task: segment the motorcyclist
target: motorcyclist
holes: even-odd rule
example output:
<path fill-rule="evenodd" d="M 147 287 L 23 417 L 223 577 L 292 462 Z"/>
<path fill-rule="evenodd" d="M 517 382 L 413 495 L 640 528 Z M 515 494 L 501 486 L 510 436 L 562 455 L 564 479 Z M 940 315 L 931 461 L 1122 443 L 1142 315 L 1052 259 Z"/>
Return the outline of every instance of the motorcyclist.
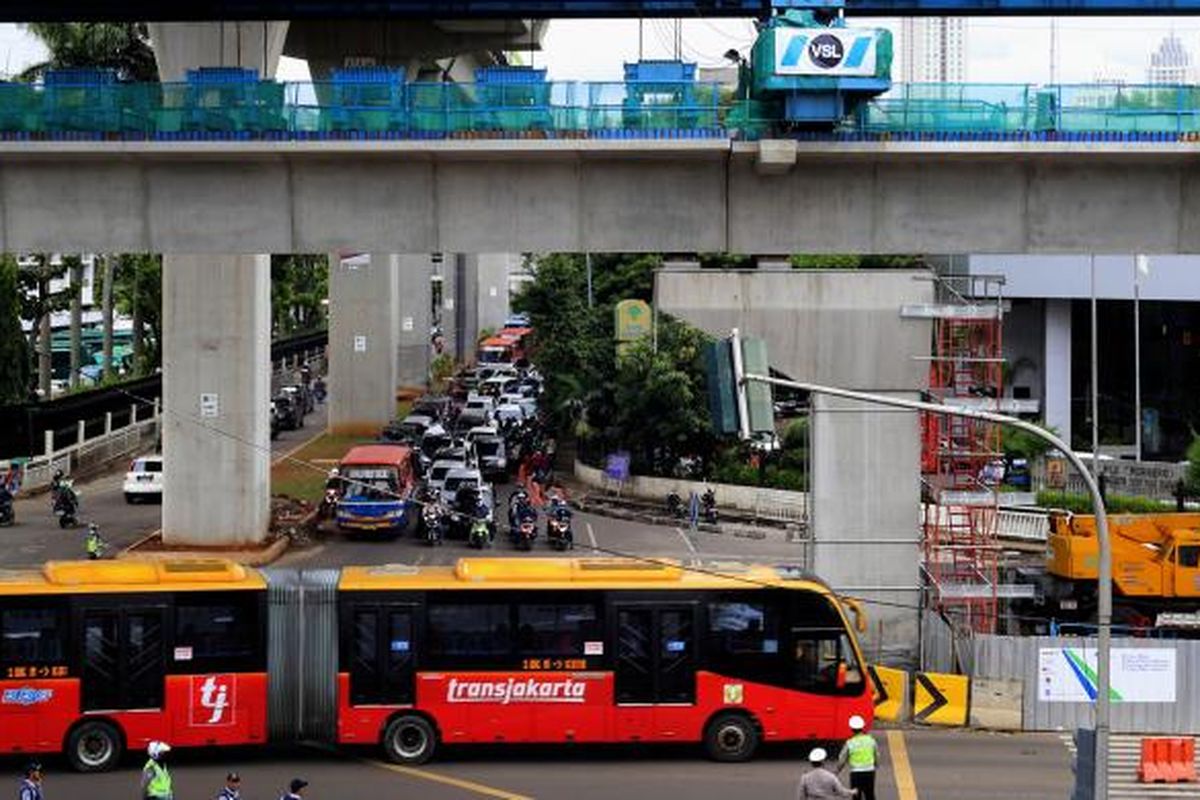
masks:
<path fill-rule="evenodd" d="M 107 545 L 100 532 L 99 526 L 94 522 L 89 524 L 85 538 L 85 551 L 89 560 L 96 560 L 101 558 L 103 552 Z"/>
<path fill-rule="evenodd" d="M 509 499 L 508 516 L 510 527 L 515 527 L 517 523 L 519 512 L 526 506 L 530 505 L 530 499 L 528 493 L 524 487 L 518 487 L 512 494 Z"/>

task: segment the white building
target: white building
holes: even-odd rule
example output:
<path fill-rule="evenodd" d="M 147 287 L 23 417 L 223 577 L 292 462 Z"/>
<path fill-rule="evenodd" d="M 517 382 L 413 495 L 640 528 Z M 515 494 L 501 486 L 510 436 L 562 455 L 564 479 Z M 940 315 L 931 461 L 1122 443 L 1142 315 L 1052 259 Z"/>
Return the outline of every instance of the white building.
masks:
<path fill-rule="evenodd" d="M 966 18 L 950 17 L 945 18 L 932 17 L 928 18 L 907 18 L 902 20 L 895 51 L 896 65 L 893 76 L 899 83 L 946 83 L 963 82 L 967 80 L 966 52 L 968 27 Z"/>
<path fill-rule="evenodd" d="M 1147 71 L 1147 82 L 1151 84 L 1191 84 L 1196 82 L 1196 72 L 1191 55 L 1184 47 L 1182 41 L 1173 34 L 1163 38 L 1157 50 L 1150 57 L 1150 64 Z"/>

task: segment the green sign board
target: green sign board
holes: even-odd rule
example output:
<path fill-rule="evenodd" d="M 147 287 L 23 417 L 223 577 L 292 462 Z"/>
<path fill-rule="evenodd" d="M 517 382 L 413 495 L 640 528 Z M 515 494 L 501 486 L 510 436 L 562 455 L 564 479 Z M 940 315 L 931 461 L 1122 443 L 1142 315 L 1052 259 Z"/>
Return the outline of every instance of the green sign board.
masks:
<path fill-rule="evenodd" d="M 615 337 L 618 342 L 630 342 L 650 335 L 653 315 L 650 305 L 643 301 L 634 299 L 620 301 L 615 307 Z"/>

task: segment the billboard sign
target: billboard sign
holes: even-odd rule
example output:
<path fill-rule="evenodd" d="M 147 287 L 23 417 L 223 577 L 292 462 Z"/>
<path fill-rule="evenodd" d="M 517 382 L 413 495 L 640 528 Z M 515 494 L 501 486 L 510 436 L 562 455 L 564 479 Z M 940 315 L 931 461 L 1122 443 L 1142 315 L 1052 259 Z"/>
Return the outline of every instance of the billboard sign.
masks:
<path fill-rule="evenodd" d="M 1171 648 L 1116 648 L 1111 652 L 1110 698 L 1113 703 L 1174 703 L 1176 699 L 1176 651 Z M 1097 653 L 1094 647 L 1039 648 L 1037 695 L 1039 702 L 1094 702 L 1097 694 Z"/>
<path fill-rule="evenodd" d="M 780 28 L 775 30 L 775 71 L 776 75 L 837 76 L 873 76 L 876 70 L 877 52 L 877 39 L 874 32 L 850 29 L 818 28 Z"/>

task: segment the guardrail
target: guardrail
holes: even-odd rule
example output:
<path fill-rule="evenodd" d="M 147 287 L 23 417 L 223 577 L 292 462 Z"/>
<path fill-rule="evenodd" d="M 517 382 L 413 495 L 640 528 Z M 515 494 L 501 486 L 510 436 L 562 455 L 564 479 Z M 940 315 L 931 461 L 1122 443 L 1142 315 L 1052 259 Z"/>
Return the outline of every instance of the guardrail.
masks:
<path fill-rule="evenodd" d="M 133 457 L 153 448 L 161 433 L 161 415 L 157 401 L 151 409 L 151 417 L 137 420 L 138 405 L 130 406 L 131 422 L 120 428 L 112 429 L 112 412 L 106 413 L 104 434 L 89 439 L 83 438 L 87 423 L 79 421 L 80 442 L 59 450 L 53 449 L 53 431 L 46 431 L 46 452 L 25 462 L 23 467 L 24 473 L 21 492 L 41 491 L 49 486 L 55 473 L 60 470 L 68 476 L 100 469 L 115 461 Z"/>
<path fill-rule="evenodd" d="M 1026 542 L 1046 542 L 1049 534 L 1049 513 L 1042 510 L 1018 511 L 1006 509 L 996 509 L 996 531 L 998 538 Z M 926 512 L 919 518 L 921 522 L 930 519 L 929 515 L 934 507 L 926 503 L 924 510 Z M 945 507 L 940 507 L 939 513 L 943 514 L 947 513 Z"/>

